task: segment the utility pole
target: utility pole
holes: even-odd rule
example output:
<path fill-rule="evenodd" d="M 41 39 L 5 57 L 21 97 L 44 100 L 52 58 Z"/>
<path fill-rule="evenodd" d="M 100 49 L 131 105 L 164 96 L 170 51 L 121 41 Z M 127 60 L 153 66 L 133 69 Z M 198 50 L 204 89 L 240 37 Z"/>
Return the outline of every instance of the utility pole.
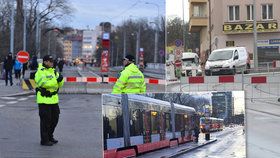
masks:
<path fill-rule="evenodd" d="M 12 2 L 11 12 L 11 16 L 10 19 L 11 17 L 10 21 L 11 19 L 10 28 L 10 51 L 14 57 L 14 22 L 15 24 L 14 19 L 15 11 L 14 4 L 14 0 Z"/>
<path fill-rule="evenodd" d="M 253 20 L 254 34 L 253 32 L 254 36 L 254 50 L 253 54 L 254 68 L 258 68 L 258 57 L 257 42 L 257 31 L 256 24 L 257 26 L 256 19 L 256 0 L 253 0 Z"/>
<path fill-rule="evenodd" d="M 136 47 L 136 59 L 135 64 L 137 65 L 139 62 L 139 57 L 140 43 L 140 33 L 141 35 L 140 30 L 140 22 L 139 25 L 137 34 Z"/>
<path fill-rule="evenodd" d="M 208 0 L 209 4 L 209 55 L 211 53 L 212 49 L 212 39 L 211 41 L 212 35 L 211 36 L 212 29 L 211 14 L 211 0 Z"/>
<path fill-rule="evenodd" d="M 129 121 L 130 123 L 129 116 L 128 99 L 128 95 L 126 94 L 122 94 L 121 97 L 122 98 L 121 101 L 122 107 L 123 123 L 123 129 L 124 143 L 124 147 L 126 147 L 130 146 L 130 130 Z"/>
<path fill-rule="evenodd" d="M 124 28 L 123 39 L 123 58 L 125 58 L 126 54 L 126 31 Z"/>
<path fill-rule="evenodd" d="M 26 7 L 24 4 L 24 15 L 22 16 L 24 16 L 23 31 L 23 50 L 26 51 L 26 26 L 27 20 L 26 15 L 27 11 L 26 13 Z"/>
<path fill-rule="evenodd" d="M 184 16 L 184 9 L 185 5 L 184 4 L 184 0 L 182 0 L 182 4 L 183 16 L 183 26 L 182 24 L 183 30 L 183 50 L 185 53 L 186 42 L 186 38 L 185 40 L 186 36 L 185 38 L 186 32 L 186 30 Z"/>
<path fill-rule="evenodd" d="M 40 45 L 39 33 L 40 27 L 39 29 L 40 25 L 39 27 L 40 24 L 39 15 L 38 13 L 36 16 L 36 53 L 38 58 L 40 58 L 41 54 L 40 55 L 40 50 L 38 49 L 40 49 L 39 45 Z"/>

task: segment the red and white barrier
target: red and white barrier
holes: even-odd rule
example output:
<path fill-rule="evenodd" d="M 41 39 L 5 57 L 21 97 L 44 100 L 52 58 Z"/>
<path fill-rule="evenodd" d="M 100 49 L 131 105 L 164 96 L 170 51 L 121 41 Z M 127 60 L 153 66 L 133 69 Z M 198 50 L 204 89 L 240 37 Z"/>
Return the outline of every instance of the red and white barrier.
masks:
<path fill-rule="evenodd" d="M 95 83 L 102 82 L 102 77 L 64 77 L 64 81 L 67 82 L 80 82 Z"/>
<path fill-rule="evenodd" d="M 238 83 L 257 84 L 262 84 L 279 82 L 279 76 L 272 77 L 262 76 L 246 76 L 246 77 L 239 75 L 228 75 L 226 76 L 203 76 L 189 77 L 183 78 L 181 79 L 181 83 L 190 84 L 213 84 L 217 83 L 221 84 L 232 83 Z"/>
<path fill-rule="evenodd" d="M 104 77 L 102 81 L 102 77 L 64 77 L 64 81 L 67 82 L 79 82 L 94 83 L 98 83 L 102 82 L 109 83 L 115 83 L 117 80 L 117 78 L 113 77 Z M 166 81 L 164 80 L 149 78 L 145 78 L 145 82 L 148 84 L 156 84 L 165 85 Z"/>

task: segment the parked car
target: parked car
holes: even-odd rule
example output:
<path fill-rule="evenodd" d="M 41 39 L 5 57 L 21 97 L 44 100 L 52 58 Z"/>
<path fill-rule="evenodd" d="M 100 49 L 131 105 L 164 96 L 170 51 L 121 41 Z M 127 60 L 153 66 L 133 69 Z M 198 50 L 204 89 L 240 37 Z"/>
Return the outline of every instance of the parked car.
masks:
<path fill-rule="evenodd" d="M 199 63 L 199 58 L 197 54 L 196 53 L 188 52 L 184 52 L 182 55 L 182 76 L 201 76 L 202 74 L 202 72 L 201 67 Z"/>
<path fill-rule="evenodd" d="M 241 72 L 245 73 L 249 72 L 247 71 L 250 67 L 249 59 L 248 61 L 249 56 L 247 51 L 245 47 L 230 47 L 228 48 L 218 49 L 213 51 L 210 55 L 206 63 L 205 68 L 205 75 L 233 74 L 233 75 L 237 72 Z"/>

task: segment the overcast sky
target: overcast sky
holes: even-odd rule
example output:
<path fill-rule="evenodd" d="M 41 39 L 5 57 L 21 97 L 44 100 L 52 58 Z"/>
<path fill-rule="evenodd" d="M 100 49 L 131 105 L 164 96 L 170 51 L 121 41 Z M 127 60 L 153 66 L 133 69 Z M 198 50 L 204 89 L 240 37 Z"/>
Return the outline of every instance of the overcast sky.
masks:
<path fill-rule="evenodd" d="M 119 25 L 123 20 L 128 19 L 135 19 L 138 17 L 146 17 L 150 21 L 154 21 L 158 14 L 158 6 L 159 8 L 159 12 L 160 16 L 165 16 L 166 11 L 165 10 L 165 0 L 69 0 L 72 4 L 75 9 L 74 16 L 71 23 L 68 24 L 74 28 L 84 29 L 88 27 L 93 28 L 101 22 L 107 21 L 112 23 L 114 25 Z M 152 3 L 154 4 L 145 4 L 146 2 Z"/>
<path fill-rule="evenodd" d="M 188 21 L 189 19 L 189 4 L 188 0 L 166 0 L 166 12 L 167 18 L 181 17 L 179 18 L 183 19 L 183 10 L 184 10 L 184 15 L 185 19 L 183 20 Z M 184 9 L 183 9 L 183 5 L 184 5 Z"/>

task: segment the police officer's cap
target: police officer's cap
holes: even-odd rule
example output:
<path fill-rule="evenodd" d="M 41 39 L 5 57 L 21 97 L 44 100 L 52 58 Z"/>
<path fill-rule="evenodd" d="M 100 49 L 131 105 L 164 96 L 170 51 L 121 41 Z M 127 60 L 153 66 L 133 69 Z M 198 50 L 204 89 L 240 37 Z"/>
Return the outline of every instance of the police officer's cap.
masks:
<path fill-rule="evenodd" d="M 53 62 L 53 57 L 51 55 L 47 55 L 43 57 L 43 63 L 45 61 L 49 61 Z"/>
<path fill-rule="evenodd" d="M 124 59 L 129 61 L 134 62 L 135 60 L 134 56 L 130 55 L 127 55 Z"/>

